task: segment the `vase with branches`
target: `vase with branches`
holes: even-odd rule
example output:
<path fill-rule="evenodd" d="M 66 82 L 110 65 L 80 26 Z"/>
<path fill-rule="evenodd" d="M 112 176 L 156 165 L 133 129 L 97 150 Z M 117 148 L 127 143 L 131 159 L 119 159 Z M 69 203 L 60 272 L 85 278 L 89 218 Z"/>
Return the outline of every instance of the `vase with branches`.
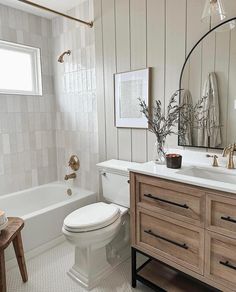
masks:
<path fill-rule="evenodd" d="M 172 134 L 177 135 L 183 138 L 190 126 L 192 128 L 196 125 L 203 125 L 205 120 L 209 118 L 207 117 L 209 116 L 200 114 L 203 110 L 203 104 L 205 97 L 201 98 L 195 105 L 191 104 L 179 104 L 177 97 L 178 97 L 181 90 L 177 90 L 171 97 L 168 105 L 165 111 L 160 100 L 156 100 L 151 113 L 148 108 L 145 102 L 139 97 L 139 102 L 141 111 L 147 119 L 148 123 L 148 130 L 155 134 L 156 138 L 155 149 L 156 147 L 156 154 L 154 160 L 155 163 L 160 164 L 164 164 L 166 160 L 166 154 L 164 149 L 167 137 Z M 180 127 L 177 130 L 176 127 L 179 122 Z"/>

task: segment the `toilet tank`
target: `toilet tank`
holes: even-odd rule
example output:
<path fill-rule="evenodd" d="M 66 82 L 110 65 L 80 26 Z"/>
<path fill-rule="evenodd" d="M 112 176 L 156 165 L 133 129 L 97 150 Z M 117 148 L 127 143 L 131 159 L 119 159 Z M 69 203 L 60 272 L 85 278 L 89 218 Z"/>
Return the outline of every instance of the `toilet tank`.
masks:
<path fill-rule="evenodd" d="M 102 193 L 103 197 L 106 201 L 120 205 L 129 208 L 130 206 L 130 194 L 129 175 L 128 168 L 133 166 L 135 163 L 125 161 L 117 160 L 110 160 L 97 164 L 97 166 L 101 177 Z"/>

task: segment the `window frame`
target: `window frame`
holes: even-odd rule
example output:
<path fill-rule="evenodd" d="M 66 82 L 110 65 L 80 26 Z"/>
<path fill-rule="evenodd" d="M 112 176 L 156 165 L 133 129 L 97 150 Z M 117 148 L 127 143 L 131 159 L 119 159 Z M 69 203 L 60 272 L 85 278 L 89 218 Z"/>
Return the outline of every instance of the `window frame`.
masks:
<path fill-rule="evenodd" d="M 42 76 L 41 55 L 41 49 L 39 48 L 6 41 L 2 40 L 0 40 L 0 49 L 7 49 L 13 51 L 25 53 L 29 54 L 31 58 L 32 62 L 32 72 L 33 90 L 31 91 L 5 89 L 0 87 L 0 94 L 19 95 L 27 95 L 42 96 Z"/>

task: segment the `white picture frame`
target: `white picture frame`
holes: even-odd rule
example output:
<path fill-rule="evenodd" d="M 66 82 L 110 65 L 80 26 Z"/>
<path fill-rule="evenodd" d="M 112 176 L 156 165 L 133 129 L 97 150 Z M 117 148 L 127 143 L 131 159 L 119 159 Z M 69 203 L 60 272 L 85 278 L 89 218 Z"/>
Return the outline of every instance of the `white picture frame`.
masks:
<path fill-rule="evenodd" d="M 149 106 L 150 68 L 143 69 L 132 71 L 114 74 L 114 80 L 115 102 L 115 127 L 120 128 L 137 128 L 148 129 L 148 122 L 145 116 L 140 112 L 141 108 L 140 107 L 138 97 L 145 101 L 146 105 Z"/>

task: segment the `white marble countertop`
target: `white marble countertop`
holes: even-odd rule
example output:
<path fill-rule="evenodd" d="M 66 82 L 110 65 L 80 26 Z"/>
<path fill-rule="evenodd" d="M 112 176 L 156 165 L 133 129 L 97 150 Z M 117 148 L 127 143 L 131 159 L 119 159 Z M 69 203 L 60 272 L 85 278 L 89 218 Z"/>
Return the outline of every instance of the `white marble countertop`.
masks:
<path fill-rule="evenodd" d="M 211 189 L 219 191 L 227 192 L 236 194 L 236 169 L 230 170 L 225 167 L 225 159 L 224 164 L 217 167 L 212 167 L 208 157 L 207 161 L 203 159 L 203 153 L 194 155 L 192 151 L 191 154 L 195 161 L 191 161 L 188 159 L 184 159 L 184 155 L 185 153 L 181 150 L 183 157 L 182 169 L 170 169 L 165 166 L 167 165 L 158 165 L 153 162 L 149 162 L 140 164 L 133 165 L 128 168 L 129 171 L 152 176 L 174 181 L 178 182 Z M 184 174 L 181 174 L 181 172 L 187 172 L 193 168 L 198 168 L 209 173 L 213 179 L 209 179 L 203 178 L 196 176 L 192 176 Z M 225 182 L 226 177 L 230 177 L 230 180 L 234 180 L 235 175 L 235 183 Z M 205 152 L 204 157 L 207 156 Z M 195 162 L 200 161 L 201 163 Z M 215 179 L 214 175 L 217 177 Z"/>

